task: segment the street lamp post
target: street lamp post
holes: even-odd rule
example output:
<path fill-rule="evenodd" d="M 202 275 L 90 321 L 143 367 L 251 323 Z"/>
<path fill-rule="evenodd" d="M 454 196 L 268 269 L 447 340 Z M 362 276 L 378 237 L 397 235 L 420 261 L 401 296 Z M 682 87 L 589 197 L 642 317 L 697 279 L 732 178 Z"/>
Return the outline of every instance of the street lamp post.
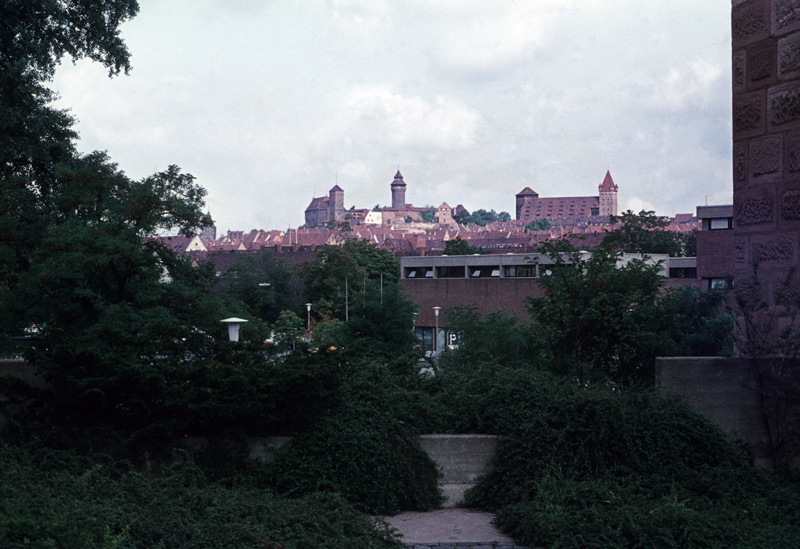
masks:
<path fill-rule="evenodd" d="M 312 305 L 311 303 L 306 303 L 307 313 L 307 330 L 310 331 L 310 313 Z"/>
<path fill-rule="evenodd" d="M 438 306 L 434 306 L 433 309 L 435 317 L 435 323 L 434 342 L 433 349 L 434 353 L 438 353 L 438 323 L 439 313 L 442 308 Z"/>
<path fill-rule="evenodd" d="M 239 342 L 239 333 L 240 325 L 249 321 L 234 317 L 225 319 L 221 320 L 221 322 L 227 324 L 228 328 L 229 337 L 229 341 L 234 342 Z"/>

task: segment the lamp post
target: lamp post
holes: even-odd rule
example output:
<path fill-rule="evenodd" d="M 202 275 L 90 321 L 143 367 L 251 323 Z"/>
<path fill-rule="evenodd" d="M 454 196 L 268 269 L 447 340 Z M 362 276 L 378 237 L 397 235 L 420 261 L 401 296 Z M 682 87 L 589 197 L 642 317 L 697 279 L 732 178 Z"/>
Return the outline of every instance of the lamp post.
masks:
<path fill-rule="evenodd" d="M 434 353 L 438 352 L 438 323 L 439 313 L 442 308 L 438 306 L 434 306 L 433 309 L 435 317 L 435 323 L 434 342 L 433 349 Z"/>
<path fill-rule="evenodd" d="M 306 303 L 307 313 L 307 330 L 310 331 L 310 313 L 312 305 L 311 303 Z"/>
<path fill-rule="evenodd" d="M 220 321 L 228 325 L 229 341 L 234 342 L 239 342 L 239 329 L 241 324 L 248 322 L 247 320 L 234 317 L 224 319 Z"/>

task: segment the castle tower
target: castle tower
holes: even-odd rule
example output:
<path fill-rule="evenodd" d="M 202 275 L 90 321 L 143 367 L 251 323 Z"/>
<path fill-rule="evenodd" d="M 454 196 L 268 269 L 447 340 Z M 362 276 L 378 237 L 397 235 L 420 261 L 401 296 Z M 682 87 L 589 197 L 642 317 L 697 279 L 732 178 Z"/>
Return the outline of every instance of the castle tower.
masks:
<path fill-rule="evenodd" d="M 618 199 L 618 187 L 614 182 L 610 174 L 608 170 L 603 181 L 599 186 L 599 216 L 617 215 Z"/>
<path fill-rule="evenodd" d="M 329 192 L 329 221 L 333 221 L 340 222 L 344 220 L 344 206 L 343 202 L 344 192 L 337 184 Z"/>
<path fill-rule="evenodd" d="M 398 170 L 391 185 L 392 205 L 392 209 L 405 209 L 406 203 L 405 197 L 406 185 L 403 179 L 403 177 L 399 170 Z"/>
<path fill-rule="evenodd" d="M 540 195 L 528 187 L 526 187 L 516 195 L 516 220 L 524 219 L 526 220 L 531 215 L 533 210 L 532 207 L 533 204 Z"/>

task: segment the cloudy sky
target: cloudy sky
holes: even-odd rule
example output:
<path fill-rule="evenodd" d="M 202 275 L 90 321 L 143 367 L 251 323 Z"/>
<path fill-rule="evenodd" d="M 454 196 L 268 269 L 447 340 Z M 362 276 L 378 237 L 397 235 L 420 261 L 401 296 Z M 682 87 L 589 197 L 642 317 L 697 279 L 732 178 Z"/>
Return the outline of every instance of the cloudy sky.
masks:
<path fill-rule="evenodd" d="M 140 14 L 121 29 L 133 57 L 131 75 L 110 79 L 100 64 L 64 62 L 52 84 L 61 96 L 57 106 L 69 108 L 78 121 L 80 151 L 105 150 L 129 176 L 138 179 L 176 163 L 208 190 L 207 204 L 220 230 L 283 229 L 303 224 L 303 212 L 313 196 L 322 196 L 337 183 L 345 190 L 345 206 L 368 207 L 391 202 L 389 185 L 399 165 L 407 184 L 407 200 L 417 206 L 442 204 L 514 212 L 514 195 L 528 185 L 542 196 L 594 195 L 608 168 L 619 187 L 620 209 L 652 209 L 663 215 L 693 212 L 697 205 L 731 202 L 730 41 L 730 0 L 140 0 Z"/>

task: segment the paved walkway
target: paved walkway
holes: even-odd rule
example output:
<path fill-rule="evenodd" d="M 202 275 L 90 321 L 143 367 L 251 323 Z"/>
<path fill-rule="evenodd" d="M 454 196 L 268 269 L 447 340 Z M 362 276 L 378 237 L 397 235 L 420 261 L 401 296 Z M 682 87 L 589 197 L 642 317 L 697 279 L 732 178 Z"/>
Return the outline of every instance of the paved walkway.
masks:
<path fill-rule="evenodd" d="M 503 549 L 529 549 L 522 546 L 514 544 L 513 540 L 498 530 L 492 523 L 493 515 L 489 513 L 453 508 L 426 512 L 408 512 L 389 517 L 384 517 L 387 522 L 401 533 L 401 539 L 407 547 L 415 549 L 429 549 L 433 548 L 446 549 L 486 549 L 490 548 Z"/>

